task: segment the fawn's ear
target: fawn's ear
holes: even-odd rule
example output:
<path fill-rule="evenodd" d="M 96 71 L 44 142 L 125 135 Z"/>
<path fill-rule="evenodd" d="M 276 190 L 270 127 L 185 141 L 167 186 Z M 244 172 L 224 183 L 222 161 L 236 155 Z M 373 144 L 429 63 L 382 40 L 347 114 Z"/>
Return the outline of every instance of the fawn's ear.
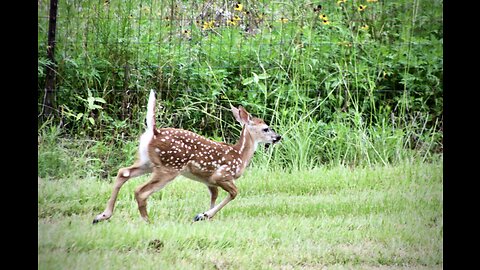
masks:
<path fill-rule="evenodd" d="M 231 104 L 230 107 L 231 105 L 231 110 L 236 120 L 241 123 L 239 112 L 239 110 L 233 106 Z"/>
<path fill-rule="evenodd" d="M 251 117 L 249 113 L 241 106 L 240 105 L 238 109 L 232 106 L 231 105 L 231 110 L 235 118 L 242 126 L 249 123 L 251 121 Z"/>

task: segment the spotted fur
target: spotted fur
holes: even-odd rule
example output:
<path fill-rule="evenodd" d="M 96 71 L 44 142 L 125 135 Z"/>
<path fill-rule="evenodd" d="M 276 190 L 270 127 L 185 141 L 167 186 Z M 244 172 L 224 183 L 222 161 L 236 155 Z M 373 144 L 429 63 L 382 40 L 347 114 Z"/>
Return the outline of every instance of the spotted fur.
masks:
<path fill-rule="evenodd" d="M 174 128 L 163 128 L 157 129 L 155 125 L 155 96 L 152 90 L 149 97 L 146 121 L 147 128 L 140 138 L 140 142 L 137 161 L 131 166 L 119 169 L 113 190 L 104 212 L 96 216 L 94 223 L 111 217 L 119 190 L 125 182 L 134 177 L 153 172 L 150 180 L 135 190 L 135 196 L 142 219 L 148 220 L 146 201 L 149 196 L 163 187 L 179 175 L 181 175 L 206 184 L 211 195 L 210 207 L 208 211 L 197 215 L 194 220 L 210 219 L 229 202 L 237 196 L 237 189 L 234 182 L 243 174 L 259 143 L 277 143 L 281 137 L 277 134 L 261 119 L 252 117 L 243 107 L 230 107 L 235 119 L 242 125 L 242 131 L 238 142 L 233 145 L 214 141 L 190 131 Z M 218 193 L 218 186 L 229 194 L 220 204 L 215 205 Z"/>

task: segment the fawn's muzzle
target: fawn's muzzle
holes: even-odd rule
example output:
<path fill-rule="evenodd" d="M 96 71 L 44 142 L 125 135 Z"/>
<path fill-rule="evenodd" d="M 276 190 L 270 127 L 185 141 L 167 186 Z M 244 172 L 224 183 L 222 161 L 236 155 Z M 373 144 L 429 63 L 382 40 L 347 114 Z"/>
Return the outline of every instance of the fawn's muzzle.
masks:
<path fill-rule="evenodd" d="M 281 136 L 279 135 L 278 135 L 273 139 L 272 143 L 274 144 L 280 141 L 281 140 Z"/>

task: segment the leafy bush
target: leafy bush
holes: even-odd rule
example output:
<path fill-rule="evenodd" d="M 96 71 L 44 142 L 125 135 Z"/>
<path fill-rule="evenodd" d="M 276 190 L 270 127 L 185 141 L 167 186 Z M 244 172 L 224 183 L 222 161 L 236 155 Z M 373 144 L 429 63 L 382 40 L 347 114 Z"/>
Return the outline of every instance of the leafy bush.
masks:
<path fill-rule="evenodd" d="M 253 114 L 264 118 L 280 132 L 285 131 L 291 140 L 278 147 L 277 159 L 294 167 L 333 161 L 351 164 L 385 163 L 397 160 L 411 149 L 419 150 L 424 158 L 442 149 L 443 93 L 443 57 L 442 0 L 413 1 L 327 1 L 321 5 L 303 1 L 243 1 L 241 9 L 236 7 L 237 1 L 206 1 L 202 2 L 129 0 L 124 2 L 82 1 L 61 1 L 59 5 L 55 61 L 57 68 L 55 125 L 61 125 L 66 134 L 113 142 L 121 135 L 126 141 L 134 141 L 144 127 L 145 108 L 149 89 L 155 89 L 158 98 L 157 119 L 159 126 L 176 126 L 199 132 L 206 136 L 231 142 L 237 138 L 238 130 L 229 111 L 230 104 L 244 106 Z M 48 2 L 39 1 L 39 14 L 39 109 L 41 113 L 45 75 Z M 306 152 L 295 153 L 299 147 Z"/>

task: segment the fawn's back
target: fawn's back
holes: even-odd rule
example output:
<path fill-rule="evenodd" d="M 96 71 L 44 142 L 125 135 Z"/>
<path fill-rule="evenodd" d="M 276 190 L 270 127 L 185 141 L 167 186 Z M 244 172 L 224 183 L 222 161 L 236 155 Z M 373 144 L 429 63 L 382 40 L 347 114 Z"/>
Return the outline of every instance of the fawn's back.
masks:
<path fill-rule="evenodd" d="M 161 128 L 151 141 L 149 147 L 149 156 L 152 163 L 157 166 L 163 166 L 171 170 L 179 171 L 184 176 L 205 182 L 211 176 L 216 173 L 220 176 L 229 176 L 234 178 L 241 170 L 243 163 L 239 152 L 233 146 L 213 141 L 187 130 L 171 128 Z"/>

